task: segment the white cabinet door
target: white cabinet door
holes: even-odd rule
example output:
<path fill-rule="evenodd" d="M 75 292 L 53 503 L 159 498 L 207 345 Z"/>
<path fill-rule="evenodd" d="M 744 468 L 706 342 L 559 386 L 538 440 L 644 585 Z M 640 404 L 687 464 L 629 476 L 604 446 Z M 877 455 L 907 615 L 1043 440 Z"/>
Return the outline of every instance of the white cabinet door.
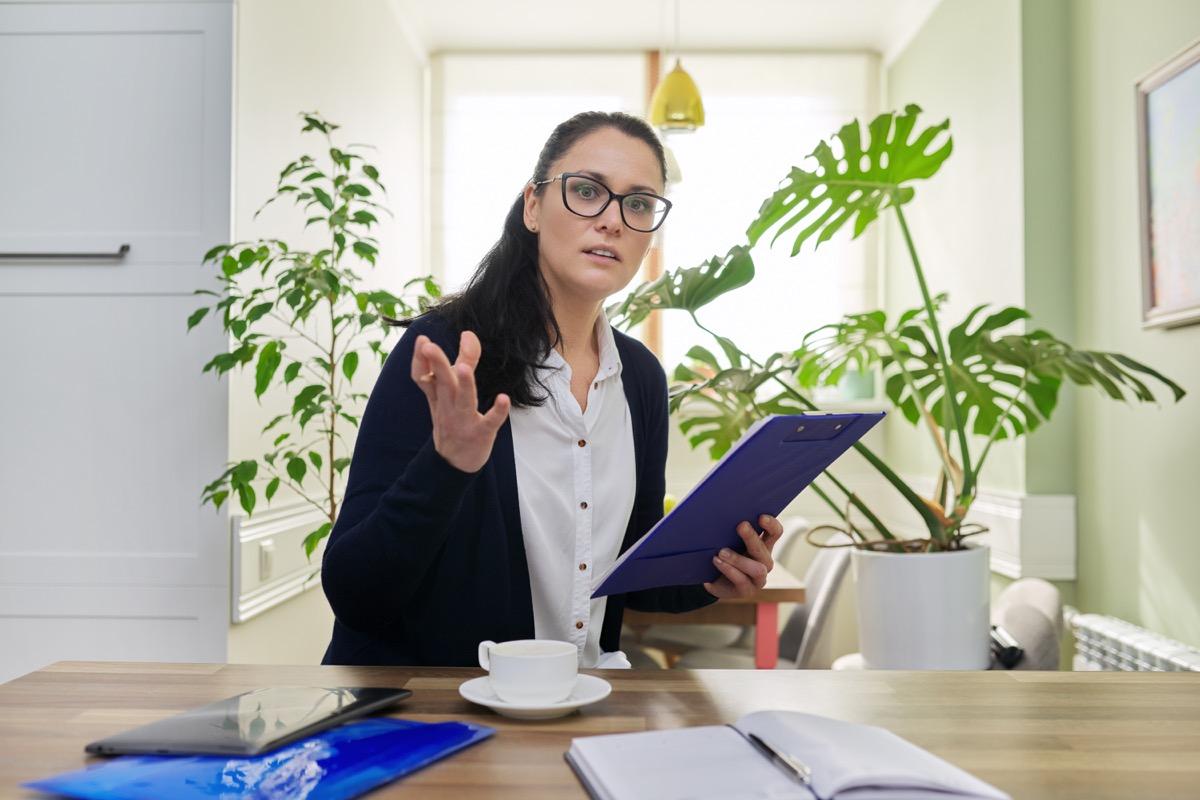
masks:
<path fill-rule="evenodd" d="M 199 262 L 206 247 L 230 239 L 233 5 L 231 1 L 0 5 L 0 643 L 0 681 L 60 659 L 224 660 L 226 650 L 229 588 L 227 515 L 199 505 L 201 487 L 223 470 L 228 453 L 228 386 L 200 368 L 226 345 L 218 324 L 210 320 L 187 334 L 186 315 L 200 304 L 191 291 L 213 283 Z M 125 258 L 103 258 L 127 243 Z"/>
<path fill-rule="evenodd" d="M 233 3 L 152 3 L 0 5 L 0 293 L 70 292 L 151 293 L 189 290 L 199 285 L 199 262 L 205 250 L 230 229 L 230 173 Z M 91 258 L 46 259 L 57 253 L 90 254 Z M 122 258 L 114 258 L 124 244 L 130 248 Z"/>

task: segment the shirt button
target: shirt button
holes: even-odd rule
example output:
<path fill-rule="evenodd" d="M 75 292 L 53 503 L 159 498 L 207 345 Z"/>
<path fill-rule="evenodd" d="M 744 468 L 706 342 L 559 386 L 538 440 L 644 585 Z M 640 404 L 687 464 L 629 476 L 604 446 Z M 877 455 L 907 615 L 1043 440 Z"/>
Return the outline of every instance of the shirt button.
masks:
<path fill-rule="evenodd" d="M 586 440 L 581 439 L 577 442 L 578 446 L 582 448 L 586 446 Z"/>
<path fill-rule="evenodd" d="M 581 621 L 577 621 L 575 624 L 576 629 L 581 629 L 584 627 L 584 623 Z"/>
<path fill-rule="evenodd" d="M 580 503 L 580 508 L 586 510 L 588 507 L 588 502 L 584 501 Z"/>
<path fill-rule="evenodd" d="M 594 383 L 594 388 L 598 389 L 598 387 L 599 385 L 598 382 Z"/>
<path fill-rule="evenodd" d="M 587 566 L 586 563 L 580 563 L 579 566 L 579 570 L 582 571 L 586 571 Z"/>

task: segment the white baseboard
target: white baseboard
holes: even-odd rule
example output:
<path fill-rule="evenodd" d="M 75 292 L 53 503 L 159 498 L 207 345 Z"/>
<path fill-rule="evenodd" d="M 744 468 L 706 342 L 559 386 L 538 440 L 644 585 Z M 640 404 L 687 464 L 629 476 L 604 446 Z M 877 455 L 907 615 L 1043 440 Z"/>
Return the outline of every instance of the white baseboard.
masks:
<path fill-rule="evenodd" d="M 239 514 L 232 516 L 231 557 L 231 591 L 230 616 L 233 623 L 243 622 L 320 584 L 320 566 L 326 538 L 309 561 L 304 555 L 303 539 L 326 521 L 325 517 L 308 503 L 301 502 L 261 513 L 249 519 Z"/>

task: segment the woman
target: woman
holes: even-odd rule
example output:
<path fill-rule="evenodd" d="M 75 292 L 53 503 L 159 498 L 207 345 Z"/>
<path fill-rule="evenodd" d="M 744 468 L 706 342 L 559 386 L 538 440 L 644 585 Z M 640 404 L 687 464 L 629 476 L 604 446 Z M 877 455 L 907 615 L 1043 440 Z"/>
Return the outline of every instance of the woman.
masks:
<path fill-rule="evenodd" d="M 635 340 L 611 328 L 603 313 L 604 300 L 630 282 L 667 211 L 664 150 L 650 127 L 625 114 L 583 113 L 557 126 L 542 150 L 533 175 L 507 216 L 502 237 L 484 259 L 466 289 L 414 321 L 387 360 L 363 416 L 343 505 L 323 559 L 323 585 L 336 618 L 324 664 L 475 665 L 479 641 L 539 638 L 574 642 L 583 667 L 624 663 L 618 652 L 623 607 L 676 613 L 698 608 L 724 597 L 746 596 L 764 584 L 782 527 L 773 517 L 760 517 L 761 536 L 747 521 L 738 526 L 746 554 L 727 552 L 713 561 L 721 577 L 703 585 L 662 588 L 591 600 L 591 581 L 662 517 L 668 425 L 666 378 L 656 357 Z"/>

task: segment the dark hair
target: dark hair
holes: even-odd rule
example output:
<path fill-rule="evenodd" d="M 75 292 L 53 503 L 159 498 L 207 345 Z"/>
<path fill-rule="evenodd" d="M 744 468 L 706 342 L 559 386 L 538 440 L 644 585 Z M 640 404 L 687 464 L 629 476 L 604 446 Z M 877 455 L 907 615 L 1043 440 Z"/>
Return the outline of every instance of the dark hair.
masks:
<path fill-rule="evenodd" d="M 481 340 L 482 354 L 476 373 L 477 392 L 482 405 L 488 408 L 500 392 L 508 394 L 514 406 L 540 406 L 548 395 L 535 395 L 534 386 L 547 390 L 535 372 L 553 346 L 561 340 L 561 331 L 551 309 L 547 288 L 538 266 L 538 236 L 527 229 L 523 221 L 524 201 L 522 192 L 510 208 L 499 240 L 484 256 L 466 286 L 427 311 L 447 320 L 456 340 L 462 330 L 473 330 Z M 540 152 L 531 181 L 547 180 L 550 166 L 581 138 L 597 129 L 612 128 L 649 145 L 657 158 L 666 182 L 666 160 L 663 147 L 651 127 L 642 119 L 619 112 L 583 112 L 556 126 Z M 413 319 L 393 321 L 405 328 Z M 545 190 L 544 184 L 534 190 L 539 194 Z"/>

